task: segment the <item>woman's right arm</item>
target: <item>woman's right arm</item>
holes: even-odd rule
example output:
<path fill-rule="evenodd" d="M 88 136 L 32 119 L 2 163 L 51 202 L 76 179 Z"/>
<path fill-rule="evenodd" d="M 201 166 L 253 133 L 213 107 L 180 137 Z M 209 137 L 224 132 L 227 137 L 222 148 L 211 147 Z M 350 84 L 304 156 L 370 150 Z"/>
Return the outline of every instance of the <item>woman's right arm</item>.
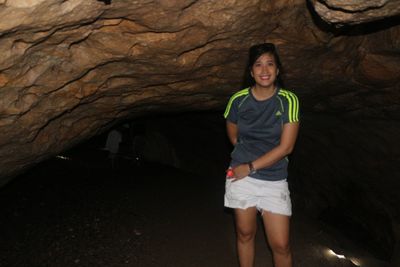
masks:
<path fill-rule="evenodd" d="M 237 124 L 235 124 L 227 120 L 226 123 L 227 134 L 230 141 L 233 145 L 236 145 L 237 141 L 237 137 L 238 133 Z"/>

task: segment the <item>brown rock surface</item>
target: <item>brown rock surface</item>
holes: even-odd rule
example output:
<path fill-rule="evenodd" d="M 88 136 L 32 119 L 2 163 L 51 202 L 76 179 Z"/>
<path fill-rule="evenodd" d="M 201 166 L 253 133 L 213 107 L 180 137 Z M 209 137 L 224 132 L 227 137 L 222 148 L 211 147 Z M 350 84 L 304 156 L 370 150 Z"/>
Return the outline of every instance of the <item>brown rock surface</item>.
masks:
<path fill-rule="evenodd" d="M 365 0 L 361 1 L 357 0 L 311 0 L 317 13 L 327 22 L 338 24 L 358 24 L 377 20 L 395 16 L 400 14 L 400 0 Z"/>
<path fill-rule="evenodd" d="M 348 103 L 361 95 L 374 84 L 380 84 L 375 93 L 393 103 L 396 98 L 399 81 L 397 75 L 400 71 L 399 48 L 400 30 L 396 27 L 363 36 L 337 36 L 316 26 L 303 1 L 278 1 L 271 3 L 260 1 L 158 1 L 139 2 L 135 1 L 113 1 L 110 6 L 98 1 L 33 1 L 3 1 L 0 5 L 1 58 L 0 63 L 0 101 L 1 116 L 0 151 L 1 177 L 8 177 L 27 167 L 91 137 L 114 122 L 129 117 L 135 117 L 145 113 L 222 108 L 230 92 L 239 89 L 248 46 L 257 42 L 272 41 L 279 45 L 285 67 L 287 84 L 303 96 L 305 108 L 312 110 L 349 111 L 362 114 L 364 106 L 360 103 L 349 108 Z M 391 109 L 399 110 L 394 102 Z M 373 93 L 370 98 L 378 97 Z"/>

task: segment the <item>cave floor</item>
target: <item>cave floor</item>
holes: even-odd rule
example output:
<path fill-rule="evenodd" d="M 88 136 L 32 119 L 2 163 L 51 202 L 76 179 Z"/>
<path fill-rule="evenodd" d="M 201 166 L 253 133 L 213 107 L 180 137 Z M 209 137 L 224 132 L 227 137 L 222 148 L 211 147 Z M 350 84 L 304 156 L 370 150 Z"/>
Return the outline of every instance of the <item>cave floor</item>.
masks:
<path fill-rule="evenodd" d="M 0 266 L 8 267 L 81 266 L 197 266 L 201 267 L 222 266 L 237 266 L 235 247 L 234 228 L 231 211 L 223 208 L 224 176 L 209 177 L 205 169 L 205 176 L 191 174 L 168 167 L 152 164 L 137 164 L 127 160 L 120 161 L 118 168 L 112 171 L 106 156 L 100 153 L 70 158 L 55 158 L 39 165 L 14 180 L 0 190 L 0 252 Z M 292 220 L 292 247 L 295 266 L 299 267 L 358 266 L 383 267 L 389 265 L 374 258 L 339 234 L 334 232 L 326 226 L 304 215 L 295 208 Z M 257 234 L 255 266 L 272 266 L 270 253 L 266 245 L 261 226 Z M 345 254 L 348 259 L 341 259 L 328 253 L 329 249 Z M 88 157 L 93 157 L 89 162 L 84 160 Z"/>

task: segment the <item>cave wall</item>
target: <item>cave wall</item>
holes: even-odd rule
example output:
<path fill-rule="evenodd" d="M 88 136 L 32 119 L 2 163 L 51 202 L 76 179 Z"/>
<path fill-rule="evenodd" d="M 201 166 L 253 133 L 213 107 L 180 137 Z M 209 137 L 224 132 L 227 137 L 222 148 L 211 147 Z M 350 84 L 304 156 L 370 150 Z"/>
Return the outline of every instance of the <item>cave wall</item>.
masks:
<path fill-rule="evenodd" d="M 262 40 L 261 31 L 266 22 L 245 19 L 247 13 L 259 18 L 263 15 L 256 0 L 240 4 L 233 1 L 220 3 L 206 2 L 200 4 L 195 1 L 114 1 L 110 6 L 98 1 L 28 1 L 8 1 L 0 7 L 1 52 L 3 56 L 0 63 L 1 125 L 0 147 L 1 177 L 8 177 L 25 168 L 78 143 L 92 136 L 120 119 L 137 116 L 145 113 L 216 108 L 223 103 L 225 97 L 241 80 L 239 74 L 243 66 L 244 54 L 240 52 L 256 40 Z M 235 12 L 243 12 L 243 19 L 236 19 Z"/>
<path fill-rule="evenodd" d="M 314 11 L 312 3 L 299 0 L 265 1 L 113 1 L 108 6 L 100 1 L 67 0 L 32 1 L 11 1 L 1 0 L 0 5 L 0 50 L 2 54 L 0 61 L 0 174 L 2 185 L 15 174 L 106 129 L 119 120 L 148 113 L 221 108 L 229 95 L 240 88 L 248 46 L 263 41 L 272 41 L 279 46 L 285 69 L 287 86 L 294 89 L 303 100 L 303 109 L 320 112 L 377 113 L 381 116 L 398 114 L 398 74 L 400 69 L 398 57 L 399 27 L 392 27 L 366 35 L 358 34 L 347 30 L 337 33 L 326 27 Z M 369 107 L 380 101 L 386 101 L 384 107 Z"/>
<path fill-rule="evenodd" d="M 310 216 L 327 223 L 340 230 L 378 258 L 389 260 L 400 254 L 396 245 L 399 240 L 400 196 L 398 190 L 400 186 L 400 166 L 399 162 L 400 156 L 398 138 L 400 134 L 400 122 L 396 120 L 367 119 L 345 118 L 332 115 L 321 115 L 312 114 L 303 116 L 301 130 L 295 151 L 291 158 L 291 174 L 290 181 L 293 191 L 297 193 L 294 203 L 309 212 Z"/>
<path fill-rule="evenodd" d="M 338 25 L 352 25 L 385 19 L 400 14 L 400 0 L 365 0 L 361 1 L 353 0 L 311 0 L 315 10 L 321 18 L 330 23 Z"/>

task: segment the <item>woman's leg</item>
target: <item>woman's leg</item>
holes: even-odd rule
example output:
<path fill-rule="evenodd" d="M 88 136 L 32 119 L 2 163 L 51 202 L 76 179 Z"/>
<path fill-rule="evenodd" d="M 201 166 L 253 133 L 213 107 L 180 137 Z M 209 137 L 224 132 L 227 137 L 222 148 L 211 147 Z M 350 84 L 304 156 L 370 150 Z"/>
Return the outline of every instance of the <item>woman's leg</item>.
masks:
<path fill-rule="evenodd" d="M 277 214 L 266 211 L 263 211 L 262 215 L 264 224 L 265 230 L 269 244 L 272 250 L 274 262 L 275 267 L 292 267 L 292 259 L 290 247 L 289 242 L 289 237 L 290 217 L 285 215 Z"/>
<path fill-rule="evenodd" d="M 241 267 L 252 267 L 254 262 L 255 246 L 255 238 L 257 226 L 257 210 L 254 206 L 246 209 L 235 209 L 235 216 L 237 239 L 237 248 L 240 266 Z"/>

